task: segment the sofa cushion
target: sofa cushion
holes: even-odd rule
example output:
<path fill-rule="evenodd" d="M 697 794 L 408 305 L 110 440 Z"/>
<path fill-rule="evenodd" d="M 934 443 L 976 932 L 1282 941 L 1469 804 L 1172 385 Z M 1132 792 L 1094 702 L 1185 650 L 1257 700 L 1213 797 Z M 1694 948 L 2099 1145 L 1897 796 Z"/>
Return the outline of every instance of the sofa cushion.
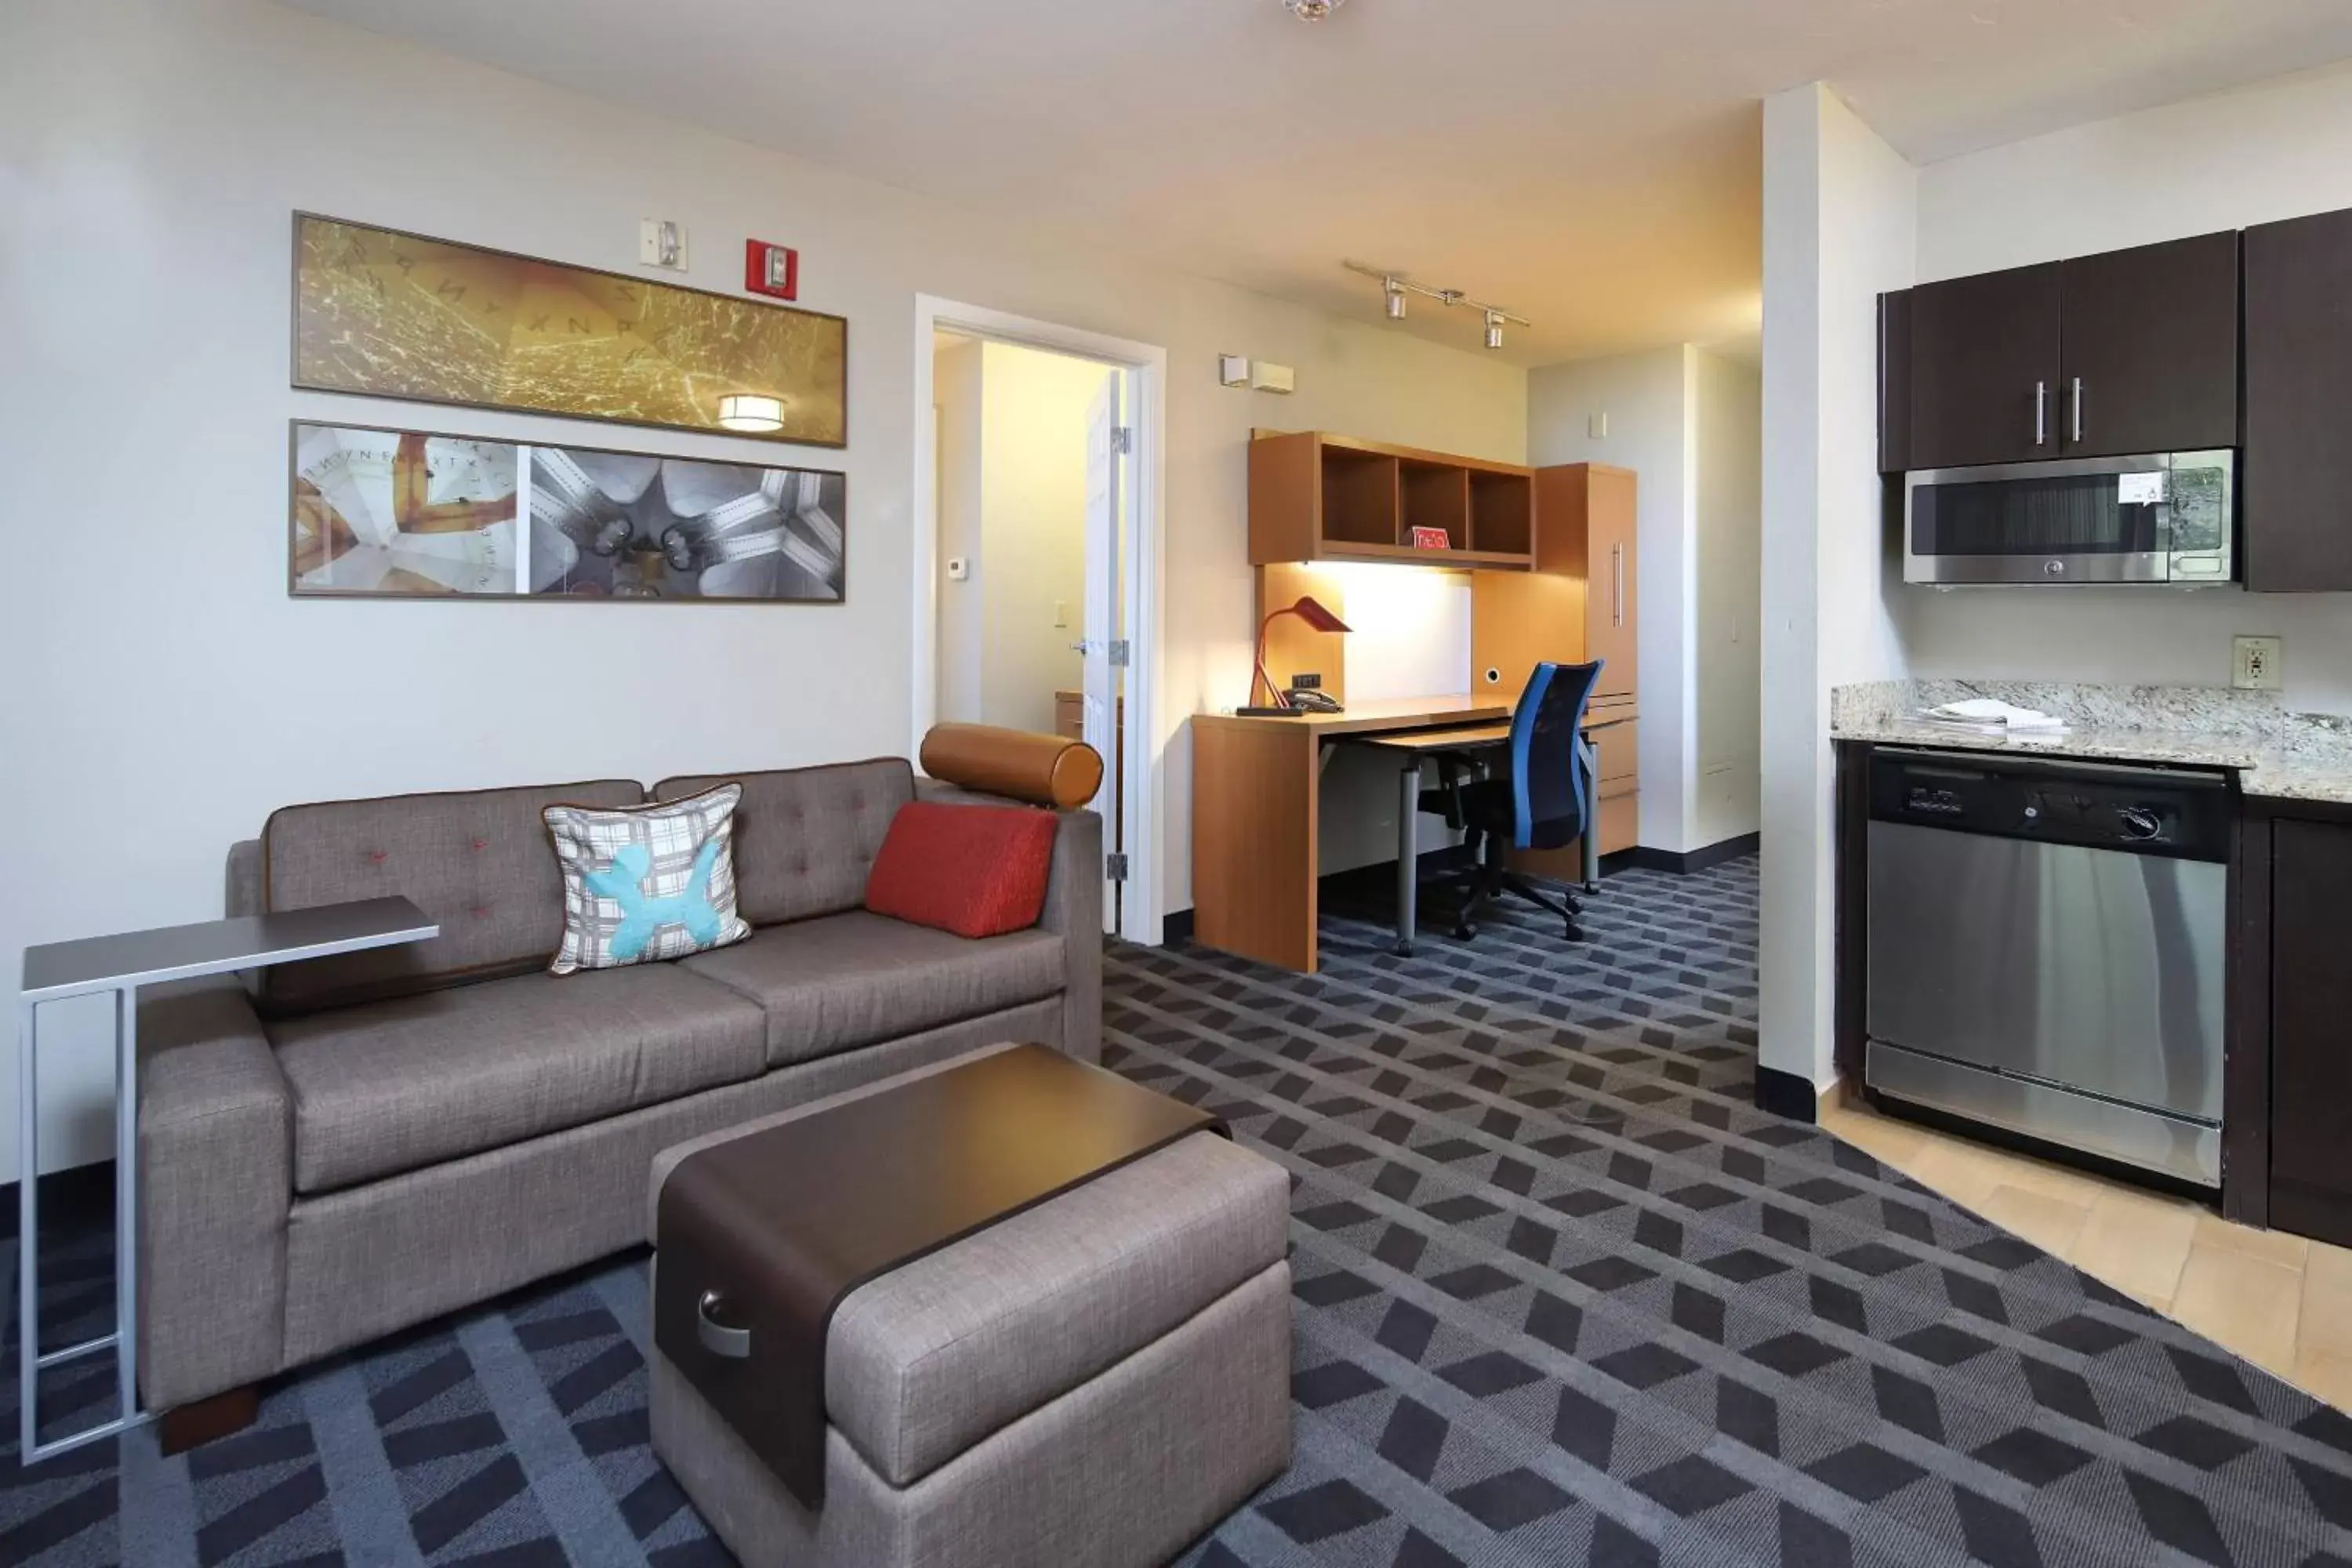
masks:
<path fill-rule="evenodd" d="M 543 968 L 559 945 L 563 929 L 562 877 L 541 813 L 559 802 L 606 808 L 640 804 L 644 791 L 635 781 L 604 781 L 474 792 L 419 795 L 288 806 L 271 815 L 262 835 L 262 889 L 267 910 L 284 910 L 384 896 L 405 895 L 441 928 L 431 941 L 272 967 L 263 973 L 264 1010 L 279 1015 L 428 990 L 436 986 Z"/>
<path fill-rule="evenodd" d="M 277 1023 L 268 1031 L 293 1097 L 295 1188 L 314 1194 L 496 1148 L 758 1075 L 763 1070 L 764 1021 L 760 1008 L 734 992 L 665 964 L 557 976 L 541 973 L 360 1005 Z"/>
<path fill-rule="evenodd" d="M 683 960 L 679 965 L 757 1002 L 767 1015 L 767 1066 L 775 1068 L 1000 1010 L 1055 994 L 1065 985 L 1063 938 L 1035 929 L 974 942 L 858 910 L 760 931 L 747 942 Z"/>
<path fill-rule="evenodd" d="M 871 911 L 974 940 L 1034 927 L 1042 913 L 1058 825 L 1055 813 L 1024 806 L 962 806 L 917 800 L 901 808 L 895 817 L 870 875 L 865 902 Z"/>
<path fill-rule="evenodd" d="M 704 792 L 730 780 L 741 781 L 745 792 L 737 811 L 734 847 L 740 911 L 754 927 L 856 910 L 862 904 L 870 868 L 895 815 L 914 795 L 912 768 L 903 758 L 881 760 L 794 770 L 688 776 L 666 779 L 654 786 L 653 799 L 672 800 Z"/>

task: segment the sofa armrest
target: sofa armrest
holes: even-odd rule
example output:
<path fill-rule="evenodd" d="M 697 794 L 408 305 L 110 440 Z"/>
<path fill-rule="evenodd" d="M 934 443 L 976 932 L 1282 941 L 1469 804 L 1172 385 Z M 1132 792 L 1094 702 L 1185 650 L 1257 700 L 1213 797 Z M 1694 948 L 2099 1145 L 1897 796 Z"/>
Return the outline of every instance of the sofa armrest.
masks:
<path fill-rule="evenodd" d="M 1090 810 L 1058 811 L 1059 821 L 1040 928 L 1065 937 L 1066 984 L 1062 1050 L 1078 1060 L 1100 1060 L 1103 907 L 1102 897 L 1103 853 L 1101 817 Z M 917 798 L 940 804 L 1010 805 L 1021 804 L 930 779 L 917 779 Z"/>
<path fill-rule="evenodd" d="M 266 912 L 262 871 L 262 847 L 259 840 L 244 840 L 232 845 L 226 862 L 225 884 L 225 913 L 231 918 L 257 915 Z"/>
<path fill-rule="evenodd" d="M 232 978 L 149 987 L 139 997 L 141 1383 L 150 1408 L 168 1408 L 247 1384 L 280 1370 L 287 1233 L 291 1197 L 291 1104 L 289 1086 L 245 990 Z"/>

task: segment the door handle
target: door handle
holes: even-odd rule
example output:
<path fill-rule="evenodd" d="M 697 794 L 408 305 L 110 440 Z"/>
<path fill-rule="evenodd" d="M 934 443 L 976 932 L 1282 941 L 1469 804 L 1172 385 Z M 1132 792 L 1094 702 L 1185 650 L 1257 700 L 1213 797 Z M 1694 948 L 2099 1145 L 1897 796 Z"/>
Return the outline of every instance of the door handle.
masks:
<path fill-rule="evenodd" d="M 1077 652 L 1083 656 L 1088 653 L 1090 649 L 1090 644 L 1084 639 L 1068 644 L 1070 651 Z"/>
<path fill-rule="evenodd" d="M 724 1304 L 718 1290 L 705 1290 L 697 1302 L 697 1332 L 702 1346 L 713 1354 L 726 1359 L 745 1360 L 751 1356 L 751 1331 L 749 1328 L 731 1327 L 715 1320 L 711 1313 Z"/>
<path fill-rule="evenodd" d="M 2071 389 L 2072 415 L 2071 418 L 2072 440 L 2079 444 L 2084 438 L 2084 384 L 2082 378 L 2078 376 L 2072 379 Z"/>
<path fill-rule="evenodd" d="M 2034 420 L 2034 443 L 2037 447 L 2046 443 L 2047 436 L 2046 406 L 2047 399 L 2047 385 L 2045 382 L 2037 380 L 2035 384 Z"/>
<path fill-rule="evenodd" d="M 1622 627 L 1623 624 L 1624 593 L 1623 568 L 1623 548 L 1622 543 L 1612 545 L 1612 626 Z"/>

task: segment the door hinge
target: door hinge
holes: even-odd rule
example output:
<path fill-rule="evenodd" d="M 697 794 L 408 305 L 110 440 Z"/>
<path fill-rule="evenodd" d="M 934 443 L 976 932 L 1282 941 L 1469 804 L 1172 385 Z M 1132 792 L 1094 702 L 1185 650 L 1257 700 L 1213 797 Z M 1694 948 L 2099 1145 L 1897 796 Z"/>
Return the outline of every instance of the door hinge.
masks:
<path fill-rule="evenodd" d="M 1132 427 L 1116 426 L 1111 429 L 1111 449 L 1118 455 L 1132 455 L 1134 448 L 1134 431 Z"/>
<path fill-rule="evenodd" d="M 1130 663 L 1130 644 L 1129 639 L 1110 639 L 1108 646 L 1108 665 L 1113 668 L 1128 668 Z"/>
<path fill-rule="evenodd" d="M 1128 879 L 1129 869 L 1128 855 L 1123 852 L 1113 852 L 1106 857 L 1107 876 L 1111 881 L 1123 882 Z"/>

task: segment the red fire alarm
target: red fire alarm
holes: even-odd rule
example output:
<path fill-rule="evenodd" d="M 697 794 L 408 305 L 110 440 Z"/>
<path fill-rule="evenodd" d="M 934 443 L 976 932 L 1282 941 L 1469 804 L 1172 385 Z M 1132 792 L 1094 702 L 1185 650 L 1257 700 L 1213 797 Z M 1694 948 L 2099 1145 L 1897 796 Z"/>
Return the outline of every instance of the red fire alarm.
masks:
<path fill-rule="evenodd" d="M 745 288 L 749 290 L 786 300 L 797 299 L 798 252 L 789 247 L 752 239 L 747 240 Z"/>

